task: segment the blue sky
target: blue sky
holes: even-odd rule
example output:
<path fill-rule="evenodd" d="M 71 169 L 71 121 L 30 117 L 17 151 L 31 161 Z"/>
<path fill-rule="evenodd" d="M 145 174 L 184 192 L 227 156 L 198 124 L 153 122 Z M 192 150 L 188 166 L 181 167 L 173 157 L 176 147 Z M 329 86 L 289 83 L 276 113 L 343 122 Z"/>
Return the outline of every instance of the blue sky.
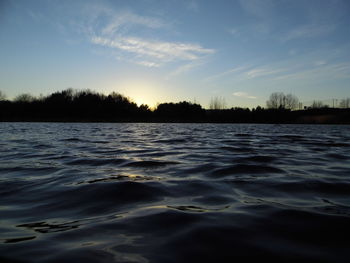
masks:
<path fill-rule="evenodd" d="M 91 1 L 58 1 L 52 0 L 40 1 L 0 0 L 0 89 L 10 98 L 20 93 L 41 94 L 45 95 L 71 87 L 75 89 L 90 89 L 105 93 L 116 91 L 128 96 L 138 103 L 146 103 L 152 106 L 159 102 L 195 101 L 207 107 L 212 97 L 223 97 L 228 107 L 236 106 L 251 107 L 259 105 L 263 106 L 272 92 L 292 93 L 302 101 L 318 100 L 350 97 L 350 0 L 292 0 L 190 1 L 169 0 Z"/>

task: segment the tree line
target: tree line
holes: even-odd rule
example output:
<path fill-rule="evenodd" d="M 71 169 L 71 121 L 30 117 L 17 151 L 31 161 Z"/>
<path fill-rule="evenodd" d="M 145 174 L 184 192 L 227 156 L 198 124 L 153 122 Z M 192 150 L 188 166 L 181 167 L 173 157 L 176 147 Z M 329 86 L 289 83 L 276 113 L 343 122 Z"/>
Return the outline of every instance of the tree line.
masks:
<path fill-rule="evenodd" d="M 235 123 L 350 123 L 350 108 L 350 98 L 340 102 L 344 109 L 334 109 L 321 106 L 300 110 L 300 102 L 296 96 L 279 92 L 272 93 L 266 103 L 266 108 L 259 106 L 253 109 L 236 107 L 226 108 L 225 98 L 212 98 L 209 109 L 204 109 L 200 104 L 184 101 L 176 103 L 160 103 L 153 110 L 144 104 L 139 106 L 129 98 L 116 92 L 106 95 L 90 90 L 80 90 L 67 89 L 62 91 L 55 92 L 47 96 L 36 97 L 26 93 L 18 95 L 12 100 L 6 100 L 5 94 L 0 91 L 0 121 L 49 121 L 72 122 L 80 121 L 95 122 L 212 122 Z"/>
<path fill-rule="evenodd" d="M 280 108 L 294 110 L 308 109 L 312 109 L 329 108 L 330 106 L 324 103 L 322 102 L 324 101 L 316 100 L 312 101 L 311 105 L 309 106 L 303 106 L 303 105 L 295 95 L 289 94 L 285 94 L 281 92 L 275 92 L 270 95 L 269 99 L 266 103 L 267 107 L 271 109 L 276 109 Z M 350 98 L 341 99 L 337 107 L 340 108 L 350 108 Z M 334 99 L 333 102 L 333 108 L 335 107 L 334 103 Z"/>

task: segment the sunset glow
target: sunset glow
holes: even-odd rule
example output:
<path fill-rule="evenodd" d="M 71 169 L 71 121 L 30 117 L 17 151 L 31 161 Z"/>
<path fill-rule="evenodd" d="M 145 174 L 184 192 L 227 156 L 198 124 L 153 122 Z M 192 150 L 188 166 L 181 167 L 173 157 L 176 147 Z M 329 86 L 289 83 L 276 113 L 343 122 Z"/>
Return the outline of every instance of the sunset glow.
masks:
<path fill-rule="evenodd" d="M 153 107 L 157 102 L 195 101 L 207 108 L 212 97 L 225 97 L 227 107 L 240 106 L 247 107 L 264 106 L 270 94 L 275 91 L 295 94 L 302 101 L 340 99 L 349 97 L 350 59 L 350 17 L 350 4 L 347 0 L 324 1 L 275 1 L 271 0 L 203 1 L 111 1 L 107 0 L 71 1 L 19 1 L 6 0 L 1 2 L 0 25 L 0 89 L 10 99 L 21 93 L 29 93 L 35 96 L 44 95 L 71 87 L 78 90 L 89 89 L 101 92 L 119 92 L 129 97 L 139 104 L 146 103 Z"/>
<path fill-rule="evenodd" d="M 150 107 L 155 107 L 157 103 L 163 101 L 167 98 L 162 96 L 162 92 L 160 88 L 157 83 L 153 82 L 153 83 L 146 80 L 126 80 L 115 87 L 112 91 L 116 90 L 128 97 L 139 106 L 146 103 Z"/>

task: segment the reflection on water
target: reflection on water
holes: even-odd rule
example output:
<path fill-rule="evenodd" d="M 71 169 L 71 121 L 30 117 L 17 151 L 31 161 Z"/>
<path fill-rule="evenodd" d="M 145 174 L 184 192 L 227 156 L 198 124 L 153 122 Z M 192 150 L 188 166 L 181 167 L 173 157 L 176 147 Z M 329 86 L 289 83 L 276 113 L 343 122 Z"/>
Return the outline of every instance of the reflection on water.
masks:
<path fill-rule="evenodd" d="M 347 262 L 350 231 L 350 126 L 187 124 L 88 124 L 0 123 L 0 262 L 150 262 L 228 262 L 266 259 L 277 262 L 295 262 L 299 260 L 311 262 Z"/>

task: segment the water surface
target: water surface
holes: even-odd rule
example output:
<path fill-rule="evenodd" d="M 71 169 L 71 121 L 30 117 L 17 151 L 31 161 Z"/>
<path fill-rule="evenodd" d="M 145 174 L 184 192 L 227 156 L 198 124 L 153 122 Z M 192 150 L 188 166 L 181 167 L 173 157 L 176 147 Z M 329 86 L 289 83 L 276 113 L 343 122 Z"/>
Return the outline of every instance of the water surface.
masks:
<path fill-rule="evenodd" d="M 238 262 L 253 260 L 270 260 L 276 262 L 349 262 L 350 210 L 350 126 L 274 125 L 204 124 L 90 124 L 36 123 L 0 123 L 0 260 L 13 262 Z"/>

